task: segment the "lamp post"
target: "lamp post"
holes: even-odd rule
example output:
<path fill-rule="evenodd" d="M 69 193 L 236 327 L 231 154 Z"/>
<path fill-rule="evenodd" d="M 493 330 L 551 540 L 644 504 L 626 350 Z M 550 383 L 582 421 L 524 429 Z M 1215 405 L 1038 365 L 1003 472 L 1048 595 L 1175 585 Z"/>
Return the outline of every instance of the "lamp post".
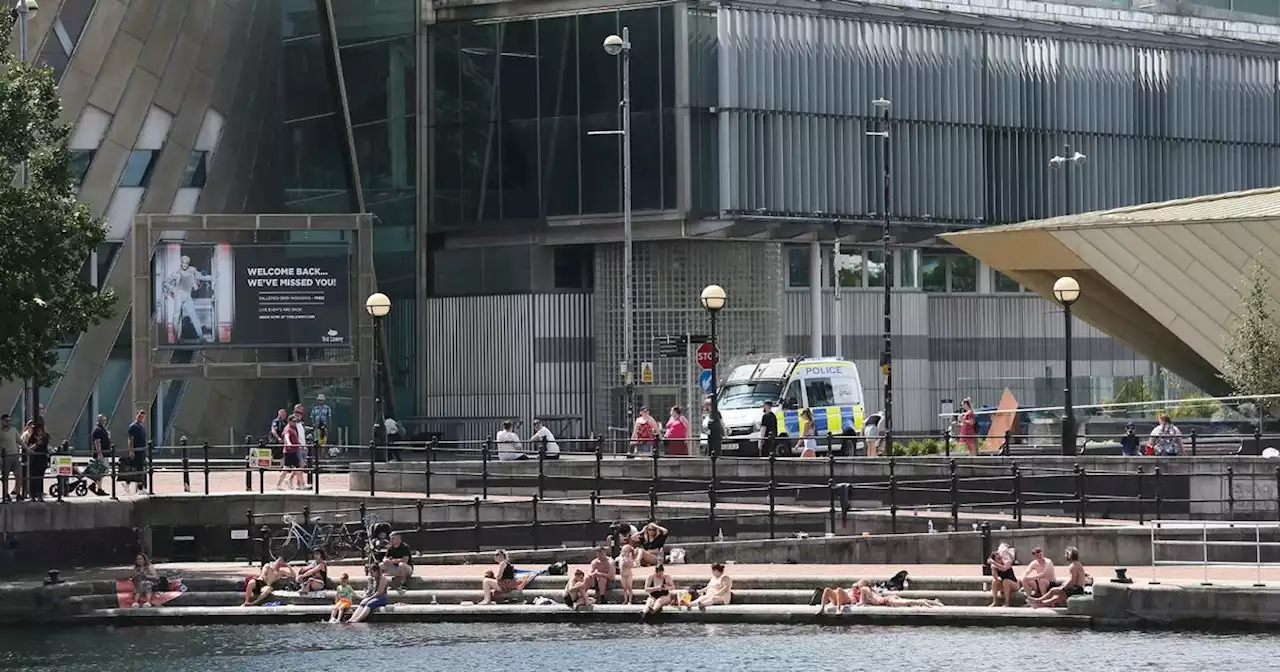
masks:
<path fill-rule="evenodd" d="M 381 333 L 382 323 L 391 310 L 391 302 L 388 296 L 381 292 L 370 294 L 365 303 L 366 312 L 373 318 L 374 334 L 374 364 L 375 404 L 374 411 L 375 415 L 374 438 L 378 445 L 382 445 L 380 428 L 384 428 L 383 407 L 383 376 L 382 337 Z M 371 460 L 375 459 L 375 455 L 370 455 Z"/>
<path fill-rule="evenodd" d="M 633 391 L 635 362 L 633 324 L 633 251 L 631 177 L 631 136 L 630 56 L 632 44 L 629 38 L 629 27 L 623 27 L 621 36 L 614 34 L 607 36 L 603 43 L 603 50 L 611 56 L 620 56 L 622 69 L 621 130 L 588 131 L 588 135 L 620 135 L 622 139 L 623 187 L 623 235 L 624 239 L 623 282 L 623 304 L 624 358 L 620 366 L 620 371 L 624 378 L 628 423 L 635 417 Z"/>
<path fill-rule="evenodd" d="M 1063 409 L 1061 455 L 1072 456 L 1076 454 L 1076 431 L 1072 395 L 1072 316 L 1071 307 L 1079 299 L 1081 292 L 1078 281 L 1072 276 L 1063 276 L 1056 280 L 1053 287 L 1054 298 L 1063 306 L 1065 343 L 1064 352 L 1064 398 Z"/>
<path fill-rule="evenodd" d="M 27 58 L 28 28 L 28 21 L 38 13 L 39 7 L 37 0 L 15 0 L 11 8 L 11 16 L 16 19 L 18 25 L 20 61 L 25 62 Z M 41 415 L 39 411 L 39 393 L 38 382 L 34 379 L 30 379 L 24 385 L 25 408 L 29 418 L 33 421 Z M 25 155 L 19 166 L 18 183 L 18 189 L 26 189 L 28 182 L 28 162 Z"/>
<path fill-rule="evenodd" d="M 891 243 L 891 154 L 889 113 L 891 108 L 891 100 L 879 98 L 872 101 L 873 106 L 879 113 L 879 130 L 866 135 L 880 137 L 882 144 L 882 201 L 882 242 L 883 326 L 881 364 L 883 383 L 883 411 L 879 432 L 887 437 L 892 426 L 893 408 L 892 377 L 892 341 L 891 280 L 894 270 Z M 887 449 L 893 450 L 891 443 Z"/>
<path fill-rule="evenodd" d="M 1050 168 L 1063 168 L 1064 176 L 1064 200 L 1066 204 L 1066 215 L 1071 214 L 1073 210 L 1072 203 L 1072 176 L 1073 168 L 1084 163 L 1087 158 L 1085 154 L 1072 149 L 1070 143 L 1064 143 L 1062 154 L 1053 156 L 1049 160 Z"/>
<path fill-rule="evenodd" d="M 723 437 L 723 429 L 718 402 L 718 368 L 719 352 L 717 328 L 717 319 L 719 311 L 723 309 L 727 300 L 726 292 L 720 285 L 712 284 L 703 289 L 700 296 L 700 302 L 709 315 L 710 325 L 710 341 L 712 348 L 711 385 L 710 416 L 708 432 L 708 447 L 710 455 L 719 456 Z"/>

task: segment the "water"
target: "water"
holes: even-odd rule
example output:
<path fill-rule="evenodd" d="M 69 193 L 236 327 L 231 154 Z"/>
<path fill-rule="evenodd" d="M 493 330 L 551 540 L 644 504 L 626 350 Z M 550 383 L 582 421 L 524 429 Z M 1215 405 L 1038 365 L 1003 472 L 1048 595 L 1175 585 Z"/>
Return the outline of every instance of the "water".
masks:
<path fill-rule="evenodd" d="M 1280 635 L 1254 633 L 1236 634 L 1043 630 L 1021 628 L 753 626 L 713 625 L 577 625 L 373 624 L 353 626 L 299 625 L 121 628 L 24 628 L 0 630 L 0 670 L 44 670 L 70 672 L 110 669 L 217 672 L 225 671 L 330 670 L 390 669 L 402 672 L 421 670 L 531 672 L 603 672 L 621 669 L 730 671 L 734 672 L 883 671 L 1054 670 L 1196 672 L 1273 658 Z"/>

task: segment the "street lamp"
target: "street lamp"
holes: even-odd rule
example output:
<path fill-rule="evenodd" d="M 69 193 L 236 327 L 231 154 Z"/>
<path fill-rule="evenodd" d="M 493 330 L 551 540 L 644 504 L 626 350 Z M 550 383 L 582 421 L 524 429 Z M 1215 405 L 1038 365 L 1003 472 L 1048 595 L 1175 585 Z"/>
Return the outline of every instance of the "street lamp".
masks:
<path fill-rule="evenodd" d="M 1087 159 L 1086 155 L 1078 151 L 1073 150 L 1069 143 L 1064 145 L 1062 154 L 1053 156 L 1049 160 L 1050 167 L 1055 169 L 1060 168 L 1064 171 L 1064 199 L 1066 203 L 1066 215 L 1072 214 L 1072 172 L 1073 168 L 1084 163 Z"/>
<path fill-rule="evenodd" d="M 375 413 L 374 438 L 378 445 L 382 445 L 381 437 L 384 426 L 383 409 L 383 360 L 381 346 L 382 342 L 381 331 L 382 323 L 391 310 L 391 301 L 388 296 L 380 292 L 372 293 L 366 300 L 365 305 L 366 312 L 373 318 L 374 334 L 374 355 Z M 375 460 L 375 455 L 370 455 L 371 461 Z"/>
<path fill-rule="evenodd" d="M 710 414 L 708 437 L 708 448 L 710 456 L 719 456 L 723 437 L 723 429 L 718 402 L 718 370 L 719 352 L 717 329 L 717 314 L 724 308 L 727 298 L 725 290 L 720 285 L 712 284 L 703 289 L 700 296 L 700 302 L 709 315 L 710 325 L 710 342 L 712 350 Z"/>
<path fill-rule="evenodd" d="M 27 60 L 28 21 L 38 13 L 39 7 L 37 0 L 16 0 L 11 7 L 11 15 L 17 20 L 19 35 L 19 55 L 22 62 Z M 26 400 L 25 406 L 30 417 L 33 421 L 41 415 L 39 408 L 39 392 L 36 380 L 32 379 L 24 383 L 24 396 Z M 18 189 L 26 189 L 28 182 L 28 161 L 25 155 L 19 166 Z M 43 302 L 36 298 L 42 306 Z"/>
<path fill-rule="evenodd" d="M 1065 343 L 1064 354 L 1064 409 L 1062 421 L 1062 432 L 1061 455 L 1072 456 L 1076 454 L 1076 433 L 1072 394 L 1072 319 L 1071 308 L 1081 295 L 1080 285 L 1074 277 L 1064 276 L 1057 279 L 1053 286 L 1054 297 L 1063 306 Z"/>
<path fill-rule="evenodd" d="M 881 358 L 881 365 L 883 380 L 883 411 L 879 432 L 889 438 L 892 425 L 893 409 L 892 376 L 892 350 L 891 279 L 894 271 L 892 252 L 890 247 L 891 229 L 890 211 L 891 207 L 891 154 L 889 114 L 892 105 L 890 99 L 878 98 L 871 102 L 879 114 L 879 131 L 868 132 L 867 135 L 880 137 L 882 142 L 882 173 L 883 185 L 882 228 L 883 340 Z M 891 438 L 886 449 L 892 451 Z"/>
<path fill-rule="evenodd" d="M 624 245 L 623 278 L 623 304 L 624 358 L 619 367 L 625 383 L 628 423 L 635 416 L 633 395 L 634 373 L 633 294 L 633 252 L 631 178 L 631 137 L 630 56 L 632 43 L 629 38 L 629 27 L 623 27 L 621 36 L 612 34 L 605 38 L 602 47 L 609 56 L 620 56 L 622 61 L 622 72 L 621 129 L 589 131 L 587 135 L 622 135 L 623 153 L 623 229 Z"/>

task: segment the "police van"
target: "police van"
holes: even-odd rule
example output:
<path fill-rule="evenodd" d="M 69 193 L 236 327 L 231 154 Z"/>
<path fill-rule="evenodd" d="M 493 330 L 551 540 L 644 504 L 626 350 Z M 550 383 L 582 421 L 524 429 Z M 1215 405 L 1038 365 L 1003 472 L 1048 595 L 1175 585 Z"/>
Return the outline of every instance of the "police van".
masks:
<path fill-rule="evenodd" d="M 727 368 L 728 374 L 719 388 L 718 401 L 724 432 L 722 451 L 735 451 L 740 455 L 758 455 L 763 402 L 773 402 L 779 438 L 775 443 L 775 451 L 780 454 L 801 454 L 801 449 L 795 446 L 800 434 L 800 411 L 807 407 L 813 412 L 817 445 L 816 452 L 827 452 L 826 434 L 833 434 L 832 445 L 837 452 L 846 454 L 853 450 L 855 442 L 862 432 L 864 419 L 863 391 L 857 367 L 853 362 L 834 358 L 789 357 L 763 355 L 733 362 Z M 701 442 L 705 452 L 708 443 L 709 414 L 704 414 Z"/>

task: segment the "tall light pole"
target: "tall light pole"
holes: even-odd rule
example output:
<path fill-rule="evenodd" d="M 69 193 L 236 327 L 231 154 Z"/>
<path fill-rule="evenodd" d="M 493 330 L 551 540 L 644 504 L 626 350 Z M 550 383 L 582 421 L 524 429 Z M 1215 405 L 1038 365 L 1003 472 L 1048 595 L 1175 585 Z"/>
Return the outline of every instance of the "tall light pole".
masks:
<path fill-rule="evenodd" d="M 19 52 L 20 60 L 25 63 L 27 56 L 28 28 L 28 21 L 37 14 L 39 7 L 37 0 L 16 0 L 11 9 L 11 15 L 17 20 L 19 36 Z M 24 405 L 29 418 L 34 420 L 40 416 L 39 407 L 39 393 L 38 382 L 34 379 L 30 379 L 24 386 Z M 19 189 L 25 189 L 28 185 L 28 159 L 24 156 L 19 166 L 18 185 Z"/>
<path fill-rule="evenodd" d="M 884 405 L 879 432 L 886 437 L 886 448 L 891 454 L 892 448 L 891 434 L 893 410 L 892 375 L 892 351 L 891 280 L 893 272 L 893 258 L 890 244 L 891 236 L 891 152 L 889 115 L 892 103 L 887 99 L 878 98 L 872 101 L 873 106 L 879 113 L 879 131 L 867 132 L 867 136 L 880 136 L 882 144 L 882 200 L 882 241 L 883 327 L 883 341 L 881 357 L 881 366 L 884 385 L 883 391 Z"/>
<path fill-rule="evenodd" d="M 621 36 L 612 34 L 604 39 L 603 48 L 608 55 L 621 57 L 622 73 L 621 130 L 591 131 L 587 135 L 621 135 L 623 147 L 623 230 L 624 242 L 623 283 L 623 304 L 624 358 L 619 367 L 624 378 L 628 421 L 634 420 L 634 397 L 633 393 L 635 360 L 634 346 L 633 283 L 633 252 L 631 178 L 631 136 L 630 57 L 632 43 L 629 38 L 629 27 L 623 27 Z"/>
<path fill-rule="evenodd" d="M 1057 279 L 1053 286 L 1054 297 L 1063 306 L 1065 343 L 1064 350 L 1064 408 L 1062 422 L 1061 453 L 1064 457 L 1076 455 L 1076 433 L 1072 393 L 1073 362 L 1072 347 L 1072 320 L 1071 307 L 1079 299 L 1081 292 L 1078 281 L 1072 276 L 1064 276 Z"/>
<path fill-rule="evenodd" d="M 384 385 L 383 368 L 385 361 L 382 351 L 382 338 L 381 333 L 382 323 L 391 310 L 391 302 L 388 296 L 381 292 L 377 292 L 367 297 L 365 304 L 366 312 L 373 318 L 374 334 L 374 356 L 373 361 L 374 367 L 373 376 L 375 389 L 374 410 L 374 426 L 373 437 L 377 446 L 382 446 L 385 435 L 385 420 L 383 416 L 383 405 Z M 386 451 L 375 451 L 375 454 L 369 456 L 370 461 L 375 461 L 376 453 Z"/>
<path fill-rule="evenodd" d="M 704 288 L 700 295 L 700 302 L 709 315 L 710 327 L 710 340 L 712 351 L 710 413 L 708 432 L 708 451 L 710 456 L 719 456 L 723 437 L 723 428 L 718 403 L 718 364 L 720 351 L 718 342 L 717 319 L 719 311 L 723 309 L 727 300 L 726 292 L 721 286 L 713 284 Z"/>

